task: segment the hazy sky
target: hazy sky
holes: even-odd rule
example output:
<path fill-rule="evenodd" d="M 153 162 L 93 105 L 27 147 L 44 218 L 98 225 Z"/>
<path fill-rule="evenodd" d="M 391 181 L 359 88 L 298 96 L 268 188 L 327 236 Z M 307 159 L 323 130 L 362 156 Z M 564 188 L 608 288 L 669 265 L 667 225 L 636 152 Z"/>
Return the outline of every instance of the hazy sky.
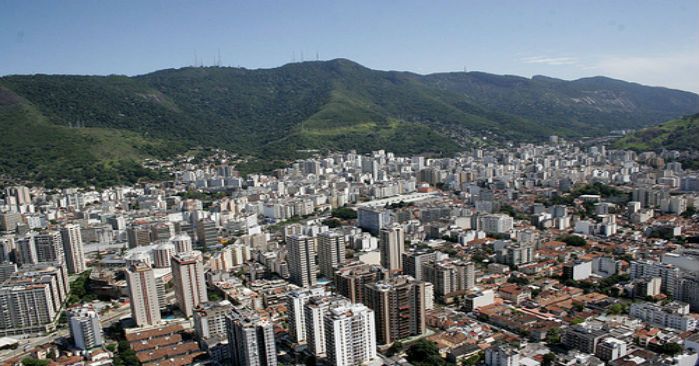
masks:
<path fill-rule="evenodd" d="M 425 73 L 464 70 L 528 76 L 540 74 L 567 79 L 603 75 L 646 84 L 670 87 L 699 92 L 699 0 L 644 0 L 466 1 L 247 1 L 50 1 L 0 0 L 0 74 L 55 73 L 94 74 L 141 74 L 159 69 L 192 65 L 196 55 L 206 65 L 214 64 L 220 49 L 222 65 L 262 68 L 275 67 L 296 60 L 348 58 L 371 68 Z"/>

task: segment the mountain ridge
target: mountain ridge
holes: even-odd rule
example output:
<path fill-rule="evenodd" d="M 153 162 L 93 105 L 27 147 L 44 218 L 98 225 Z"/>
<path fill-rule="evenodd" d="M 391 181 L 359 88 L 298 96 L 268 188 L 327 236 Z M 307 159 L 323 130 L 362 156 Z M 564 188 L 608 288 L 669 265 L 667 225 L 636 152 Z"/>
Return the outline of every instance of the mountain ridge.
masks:
<path fill-rule="evenodd" d="M 620 80 L 594 77 L 568 81 L 539 76 L 530 78 L 474 72 L 437 73 L 425 75 L 410 72 L 373 70 L 347 59 L 286 64 L 271 69 L 250 69 L 230 67 L 191 67 L 159 70 L 138 76 L 22 75 L 0 77 L 0 88 L 6 89 L 5 98 L 35 111 L 19 118 L 0 113 L 0 127 L 12 131 L 40 118 L 44 124 L 66 127 L 60 134 L 67 144 L 80 144 L 80 140 L 68 137 L 76 125 L 91 128 L 106 146 L 112 143 L 127 149 L 121 137 L 136 143 L 128 154 L 135 159 L 194 146 L 220 147 L 247 156 L 287 160 L 297 157 L 296 150 L 368 150 L 385 149 L 405 154 L 424 153 L 448 155 L 467 147 L 490 141 L 539 141 L 552 134 L 574 137 L 603 135 L 614 129 L 640 128 L 684 115 L 699 112 L 699 96 L 692 93 L 625 82 Z M 0 163 L 0 173 L 32 178 L 31 169 L 15 165 L 11 171 Z M 78 146 L 79 150 L 89 151 L 96 162 L 114 159 L 86 146 Z M 70 176 L 56 176 L 57 181 L 71 182 Z M 27 154 L 18 145 L 15 154 Z M 0 104 L 0 112 L 10 107 Z M 59 138 L 51 143 L 63 144 Z"/>

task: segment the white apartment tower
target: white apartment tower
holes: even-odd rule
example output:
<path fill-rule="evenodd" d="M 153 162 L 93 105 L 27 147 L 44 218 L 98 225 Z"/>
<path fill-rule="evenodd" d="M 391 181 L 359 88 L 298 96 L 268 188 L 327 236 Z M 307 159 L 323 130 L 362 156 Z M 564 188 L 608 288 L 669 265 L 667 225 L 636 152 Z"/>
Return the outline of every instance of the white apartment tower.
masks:
<path fill-rule="evenodd" d="M 327 309 L 324 317 L 327 361 L 329 365 L 338 366 L 355 366 L 362 365 L 376 358 L 376 338 L 374 318 L 374 312 L 362 304 L 340 304 Z"/>
<path fill-rule="evenodd" d="M 103 338 L 102 329 L 99 317 L 96 311 L 95 312 L 90 305 L 70 310 L 68 314 L 70 332 L 75 345 L 78 349 L 87 350 L 103 345 Z"/>
<path fill-rule="evenodd" d="M 307 339 L 306 325 L 304 308 L 309 299 L 315 296 L 320 296 L 325 295 L 325 287 L 314 287 L 309 289 L 303 289 L 289 292 L 287 296 L 287 309 L 289 333 L 291 339 L 294 343 L 301 344 L 306 343 Z"/>
<path fill-rule="evenodd" d="M 175 293 L 178 306 L 186 317 L 191 317 L 196 306 L 208 301 L 204 275 L 204 266 L 201 252 L 197 251 L 190 251 L 177 254 L 172 257 L 171 264 L 173 280 L 175 287 Z"/>

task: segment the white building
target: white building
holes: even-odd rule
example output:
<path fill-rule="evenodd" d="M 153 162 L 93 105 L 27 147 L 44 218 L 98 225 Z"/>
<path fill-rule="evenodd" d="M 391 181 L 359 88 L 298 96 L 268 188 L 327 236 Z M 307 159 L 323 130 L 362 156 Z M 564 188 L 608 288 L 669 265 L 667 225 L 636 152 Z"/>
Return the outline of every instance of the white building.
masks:
<path fill-rule="evenodd" d="M 507 215 L 503 214 L 493 214 L 491 215 L 487 215 L 480 217 L 480 229 L 487 233 L 495 233 L 499 234 L 508 233 L 512 230 L 513 226 L 513 218 Z"/>
<path fill-rule="evenodd" d="M 689 308 L 689 304 L 678 302 L 672 302 L 662 306 L 646 302 L 632 303 L 629 310 L 629 316 L 640 319 L 655 326 L 675 329 L 683 331 L 692 331 L 697 328 L 699 320 L 690 314 Z"/>
<path fill-rule="evenodd" d="M 199 305 L 194 311 L 193 316 L 195 333 L 200 340 L 204 340 L 215 337 L 224 337 L 226 334 L 225 316 L 232 310 L 233 306 L 230 301 L 226 300 L 216 302 L 206 302 Z"/>
<path fill-rule="evenodd" d="M 340 304 L 329 308 L 324 317 L 327 359 L 328 365 L 339 366 L 355 366 L 362 365 L 376 358 L 376 338 L 374 312 L 363 304 Z"/>
<path fill-rule="evenodd" d="M 83 307 L 72 309 L 68 312 L 68 320 L 71 335 L 75 345 L 78 349 L 87 350 L 103 345 L 103 339 L 102 328 L 98 314 L 91 306 L 83 306 Z"/>
<path fill-rule="evenodd" d="M 325 289 L 322 287 L 316 287 L 312 288 L 288 292 L 287 299 L 287 309 L 289 332 L 292 341 L 298 344 L 302 344 L 306 343 L 306 324 L 304 307 L 311 297 L 325 295 Z"/>
<path fill-rule="evenodd" d="M 520 356 L 519 352 L 510 346 L 502 344 L 504 345 L 500 345 L 488 348 L 485 353 L 485 364 L 488 366 L 519 366 L 520 362 Z"/>
<path fill-rule="evenodd" d="M 577 281 L 584 280 L 588 279 L 592 273 L 592 261 L 583 261 L 577 260 L 564 264 L 563 270 L 564 277 L 570 279 Z"/>
<path fill-rule="evenodd" d="M 494 303 L 495 299 L 493 290 L 484 290 L 484 291 L 472 294 L 466 296 L 464 306 L 466 309 L 466 311 L 472 311 L 484 306 L 486 306 Z"/>
<path fill-rule="evenodd" d="M 595 355 L 602 360 L 606 362 L 612 361 L 624 356 L 627 354 L 627 345 L 624 341 L 611 337 L 609 337 L 602 340 L 598 343 Z"/>

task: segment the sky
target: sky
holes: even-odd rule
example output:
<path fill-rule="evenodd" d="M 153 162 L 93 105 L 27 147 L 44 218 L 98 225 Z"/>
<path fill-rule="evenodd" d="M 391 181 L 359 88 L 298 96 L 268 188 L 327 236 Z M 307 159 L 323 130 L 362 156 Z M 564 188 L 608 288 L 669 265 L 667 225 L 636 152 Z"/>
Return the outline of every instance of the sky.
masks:
<path fill-rule="evenodd" d="M 347 58 L 374 69 L 412 71 L 420 74 L 465 70 L 526 76 L 541 75 L 569 79 L 601 75 L 645 84 L 699 92 L 699 0 L 585 0 L 383 1 L 283 1 L 109 1 L 87 0 L 82 1 L 0 0 L 0 74 L 142 74 L 165 68 L 177 68 L 196 64 L 215 65 L 230 66 L 269 68 L 303 60 Z"/>

